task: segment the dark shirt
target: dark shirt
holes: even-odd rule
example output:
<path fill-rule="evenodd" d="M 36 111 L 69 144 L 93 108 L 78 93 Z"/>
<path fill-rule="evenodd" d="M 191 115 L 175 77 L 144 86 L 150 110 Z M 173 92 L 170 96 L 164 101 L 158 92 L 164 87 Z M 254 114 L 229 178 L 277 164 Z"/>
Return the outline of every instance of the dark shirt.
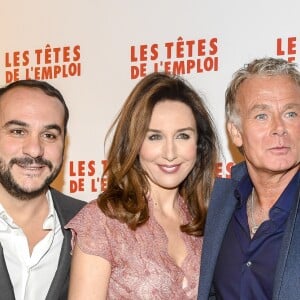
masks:
<path fill-rule="evenodd" d="M 248 222 L 246 204 L 249 196 L 252 190 L 252 183 L 248 175 L 243 178 L 235 191 L 235 195 L 237 199 L 237 205 L 226 232 L 222 243 L 215 270 L 213 282 L 218 299 L 234 300 L 235 299 L 252 300 L 256 299 L 263 300 L 272 298 L 273 284 L 278 257 L 285 226 L 292 204 L 292 199 L 295 199 L 296 187 L 296 180 L 300 173 L 297 173 L 269 212 L 269 220 L 262 223 L 251 240 Z"/>

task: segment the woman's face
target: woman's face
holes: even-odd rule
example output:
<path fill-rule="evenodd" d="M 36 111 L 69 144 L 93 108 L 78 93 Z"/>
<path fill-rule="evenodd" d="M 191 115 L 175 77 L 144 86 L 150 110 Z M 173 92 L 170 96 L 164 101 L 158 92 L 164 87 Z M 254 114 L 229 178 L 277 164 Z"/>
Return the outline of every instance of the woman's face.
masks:
<path fill-rule="evenodd" d="M 140 150 L 139 157 L 142 168 L 146 171 L 149 182 L 152 189 L 162 188 L 163 189 L 176 189 L 184 180 L 194 167 L 197 157 L 197 131 L 196 122 L 191 108 L 182 102 L 170 100 L 166 100 L 157 103 L 154 108 L 152 114 L 148 130 Z"/>

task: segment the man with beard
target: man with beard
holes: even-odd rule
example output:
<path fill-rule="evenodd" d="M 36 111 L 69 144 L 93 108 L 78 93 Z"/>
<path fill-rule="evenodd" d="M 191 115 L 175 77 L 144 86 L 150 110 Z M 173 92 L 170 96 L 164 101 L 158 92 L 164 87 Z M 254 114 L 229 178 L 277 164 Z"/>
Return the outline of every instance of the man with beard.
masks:
<path fill-rule="evenodd" d="M 62 166 L 67 123 L 69 116 L 69 112 L 63 97 L 60 92 L 48 83 L 34 80 L 19 80 L 0 89 L 0 255 L 0 300 L 66 299 L 68 290 L 70 262 L 70 241 L 71 233 L 64 229 L 64 225 L 76 214 L 85 203 L 62 194 L 49 186 L 57 176 Z"/>

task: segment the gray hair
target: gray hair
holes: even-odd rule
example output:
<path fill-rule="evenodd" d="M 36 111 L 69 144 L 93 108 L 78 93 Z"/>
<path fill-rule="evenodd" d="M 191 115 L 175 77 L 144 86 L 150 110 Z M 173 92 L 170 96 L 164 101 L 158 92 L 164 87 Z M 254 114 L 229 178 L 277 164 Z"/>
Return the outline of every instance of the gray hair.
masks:
<path fill-rule="evenodd" d="M 255 59 L 250 63 L 245 65 L 236 72 L 235 72 L 231 81 L 226 91 L 225 96 L 225 102 L 226 122 L 231 121 L 237 125 L 240 123 L 239 113 L 236 106 L 236 98 L 237 92 L 241 84 L 247 79 L 255 75 L 270 76 L 274 76 L 283 75 L 288 76 L 300 87 L 300 73 L 298 69 L 296 63 L 291 63 L 283 59 L 268 57 L 259 59 Z"/>

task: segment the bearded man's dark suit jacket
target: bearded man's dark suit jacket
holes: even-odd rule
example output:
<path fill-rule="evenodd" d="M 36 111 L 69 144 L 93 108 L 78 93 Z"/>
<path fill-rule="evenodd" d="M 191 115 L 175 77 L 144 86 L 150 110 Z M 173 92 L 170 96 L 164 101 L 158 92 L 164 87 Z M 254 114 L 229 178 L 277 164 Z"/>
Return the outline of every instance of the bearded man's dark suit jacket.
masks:
<path fill-rule="evenodd" d="M 86 202 L 69 197 L 59 192 L 54 189 L 50 188 L 55 209 L 57 213 L 61 226 L 64 237 L 59 260 L 58 267 L 46 298 L 46 300 L 66 300 L 68 291 L 70 270 L 71 254 L 71 233 L 69 230 L 65 230 L 64 227 L 68 222 L 86 203 Z M 6 265 L 1 244 L 0 246 L 0 300 L 15 300 L 13 288 Z"/>
<path fill-rule="evenodd" d="M 213 283 L 214 270 L 224 235 L 237 203 L 236 197 L 234 195 L 234 191 L 238 183 L 247 171 L 245 163 L 240 163 L 232 168 L 232 174 L 231 179 L 224 179 L 218 178 L 215 183 L 209 207 L 204 235 L 200 273 L 198 300 L 217 299 L 214 292 Z M 300 223 L 299 200 L 300 183 L 298 179 L 297 186 L 297 191 L 287 223 L 276 268 L 273 291 L 273 300 L 300 300 Z"/>

